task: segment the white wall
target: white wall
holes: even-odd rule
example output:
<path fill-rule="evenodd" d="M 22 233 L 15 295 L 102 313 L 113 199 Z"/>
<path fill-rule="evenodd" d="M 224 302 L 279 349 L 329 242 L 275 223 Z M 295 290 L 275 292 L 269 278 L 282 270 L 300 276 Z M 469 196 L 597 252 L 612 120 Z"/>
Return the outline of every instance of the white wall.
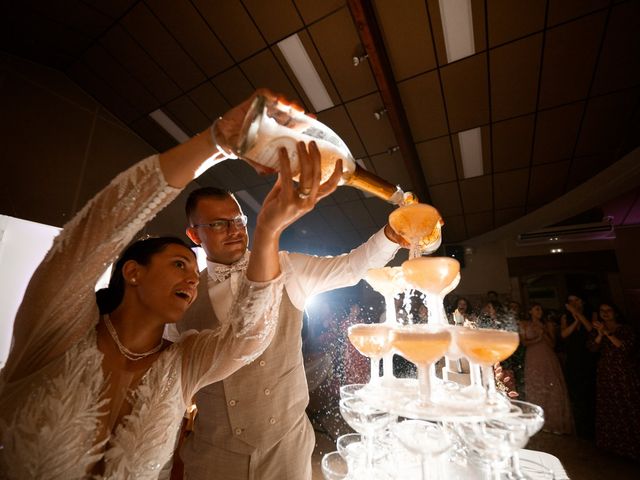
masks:
<path fill-rule="evenodd" d="M 0 366 L 4 364 L 8 355 L 10 347 L 14 317 L 21 302 L 28 283 L 31 276 L 51 246 L 54 238 L 61 232 L 59 228 L 6 216 L 0 214 Z"/>

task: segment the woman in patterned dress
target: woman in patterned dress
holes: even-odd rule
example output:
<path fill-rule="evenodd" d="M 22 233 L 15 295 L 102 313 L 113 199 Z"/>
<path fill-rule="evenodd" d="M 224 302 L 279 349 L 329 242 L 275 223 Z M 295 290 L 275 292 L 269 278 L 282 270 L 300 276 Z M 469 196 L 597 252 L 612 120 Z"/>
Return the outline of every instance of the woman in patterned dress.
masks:
<path fill-rule="evenodd" d="M 597 366 L 596 413 L 596 445 L 613 453 L 640 461 L 640 384 L 637 335 L 628 324 L 623 323 L 616 307 L 611 303 L 600 303 L 597 312 L 597 318 L 593 323 L 596 334 L 592 336 L 590 347 L 601 351 Z"/>
<path fill-rule="evenodd" d="M 165 324 L 178 322 L 195 297 L 198 275 L 194 254 L 182 243 L 169 239 L 137 241 L 116 265 L 107 298 L 100 296 L 100 312 L 93 289 L 100 275 L 133 236 L 193 179 L 198 168 L 221 148 L 213 139 L 221 140 L 222 147 L 232 144 L 252 98 L 214 122 L 215 136 L 208 130 L 165 153 L 149 157 L 117 176 L 107 187 L 95 196 L 64 228 L 31 279 L 15 320 L 12 350 L 0 376 L 0 478 L 23 479 L 132 478 L 155 479 L 170 458 L 183 414 L 194 393 L 203 386 L 222 379 L 262 353 L 274 333 L 282 287 L 278 255 L 279 236 L 285 227 L 313 208 L 317 200 L 333 191 L 339 178 L 339 164 L 330 180 L 319 186 L 320 156 L 315 145 L 298 145 L 298 155 L 310 166 L 302 171 L 299 189 L 293 188 L 287 155 L 280 151 L 281 173 L 258 216 L 252 257 L 234 303 L 233 322 L 222 331 L 187 332 L 174 344 L 162 339 Z M 235 219 L 210 219 L 223 220 L 238 227 Z"/>

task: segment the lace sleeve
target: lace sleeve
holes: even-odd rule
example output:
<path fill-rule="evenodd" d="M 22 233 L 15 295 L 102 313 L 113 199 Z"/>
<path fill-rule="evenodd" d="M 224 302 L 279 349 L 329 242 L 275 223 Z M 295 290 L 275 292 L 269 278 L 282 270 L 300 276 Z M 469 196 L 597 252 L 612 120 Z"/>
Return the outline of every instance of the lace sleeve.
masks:
<path fill-rule="evenodd" d="M 183 351 L 183 392 L 185 401 L 189 401 L 194 393 L 204 386 L 223 379 L 257 358 L 268 347 L 276 330 L 284 280 L 282 274 L 270 282 L 252 282 L 243 277 L 234 300 L 229 324 L 218 330 L 205 330 L 198 333 L 194 330 L 186 331 L 180 340 Z"/>
<path fill-rule="evenodd" d="M 163 208 L 175 198 L 180 190 L 169 186 L 162 175 L 157 154 L 138 163 L 120 174 L 82 208 L 65 227 L 32 277 L 16 317 L 14 328 L 14 345 L 5 368 L 5 377 L 14 379 L 34 371 L 67 349 L 81 338 L 97 319 L 97 308 L 95 303 L 94 288 L 96 281 L 139 230 Z"/>

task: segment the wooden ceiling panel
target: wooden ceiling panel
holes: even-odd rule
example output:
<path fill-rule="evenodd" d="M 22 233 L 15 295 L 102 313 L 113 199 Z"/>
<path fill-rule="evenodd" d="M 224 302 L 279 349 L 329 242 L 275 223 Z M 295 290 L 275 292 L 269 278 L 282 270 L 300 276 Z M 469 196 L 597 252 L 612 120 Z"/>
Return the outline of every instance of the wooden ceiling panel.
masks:
<path fill-rule="evenodd" d="M 231 58 L 200 14 L 190 2 L 186 1 L 164 0 L 147 0 L 147 4 L 180 45 L 187 51 L 195 63 L 210 77 L 231 66 L 233 62 Z"/>
<path fill-rule="evenodd" d="M 288 99 L 301 105 L 300 96 L 285 74 L 280 65 L 270 50 L 266 49 L 243 62 L 240 67 L 243 71 L 251 83 L 257 88 L 262 87 L 266 87 L 280 94 L 284 94 Z"/>
<path fill-rule="evenodd" d="M 444 226 L 442 230 L 443 241 L 447 243 L 455 243 L 464 240 L 468 238 L 463 214 L 462 215 L 448 216 L 444 218 Z"/>
<path fill-rule="evenodd" d="M 107 3 L 103 0 L 84 0 L 84 2 L 91 5 L 96 9 L 104 13 L 109 16 L 114 20 L 120 17 L 136 3 L 139 1 L 137 0 L 109 0 Z"/>
<path fill-rule="evenodd" d="M 398 85 L 402 100 L 411 128 L 414 141 L 419 142 L 442 136 L 448 133 L 444 106 L 437 72 L 430 72 L 399 83 Z"/>
<path fill-rule="evenodd" d="M 362 229 L 375 227 L 375 223 L 368 210 L 360 199 L 359 199 L 354 201 L 341 203 L 339 205 L 343 212 L 354 226 L 357 229 Z"/>
<path fill-rule="evenodd" d="M 353 225 L 338 205 L 330 205 L 316 209 L 328 224 L 329 223 L 337 232 L 345 232 L 354 230 Z"/>
<path fill-rule="evenodd" d="M 369 213 L 373 219 L 376 225 L 380 228 L 388 222 L 388 218 L 391 213 L 395 210 L 394 206 L 377 198 L 365 198 L 362 200 Z"/>
<path fill-rule="evenodd" d="M 66 68 L 77 59 L 93 40 L 87 36 L 50 20 L 43 15 L 36 12 L 30 14 L 25 9 L 29 7 L 21 2 L 4 2 L 2 6 L 2 15 L 0 15 L 0 38 L 2 49 L 45 65 L 61 69 Z"/>
<path fill-rule="evenodd" d="M 494 215 L 494 220 L 496 228 L 500 226 L 505 225 L 522 217 L 525 213 L 525 209 L 522 207 L 518 208 L 512 208 L 500 210 L 500 209 L 495 210 Z"/>
<path fill-rule="evenodd" d="M 417 144 L 416 146 L 422 167 L 428 186 L 451 182 L 457 180 L 456 168 L 453 158 L 451 147 L 451 141 L 449 136 L 445 136 L 437 139 Z"/>
<path fill-rule="evenodd" d="M 396 80 L 399 81 L 435 68 L 436 64 L 432 38 L 424 0 L 403 0 L 403 8 L 398 8 L 398 4 L 384 0 L 374 0 L 378 20 L 391 66 Z"/>
<path fill-rule="evenodd" d="M 353 65 L 353 55 L 362 54 L 362 49 L 359 38 L 348 9 L 342 9 L 309 27 L 309 32 L 316 46 L 343 101 L 347 101 L 370 93 L 376 90 L 376 85 L 368 62 L 363 62 L 357 67 Z"/>
<path fill-rule="evenodd" d="M 111 17 L 79 0 L 66 0 L 63 2 L 31 2 L 39 12 L 56 23 L 63 25 L 71 29 L 82 33 L 93 39 L 97 37 L 106 30 L 113 21 Z"/>
<path fill-rule="evenodd" d="M 485 51 L 487 48 L 486 17 L 485 10 L 485 0 L 470 0 L 471 4 L 471 8 L 473 29 L 475 52 Z"/>
<path fill-rule="evenodd" d="M 533 158 L 533 164 L 540 164 L 554 162 L 571 158 L 577 137 L 584 108 L 584 101 L 571 104 L 553 109 L 539 112 L 537 119 Z"/>
<path fill-rule="evenodd" d="M 121 65 L 131 73 L 135 78 L 146 86 L 150 92 L 159 102 L 164 103 L 180 94 L 180 89 L 176 84 L 140 46 L 125 30 L 116 24 L 107 34 L 100 39 L 100 43 L 114 56 Z"/>
<path fill-rule="evenodd" d="M 51 93 L 40 85 L 25 81 L 17 75 L 7 75 L 1 88 L 13 94 L 3 96 L 0 105 L 0 126 L 4 137 L 14 139 L 10 142 L 3 142 L 1 157 L 3 173 L 0 185 L 9 197 L 17 217 L 59 226 L 70 219 L 75 195 L 80 187 L 87 143 L 91 130 L 95 112 L 69 104 L 67 100 Z M 17 180 L 22 178 L 28 179 L 29 187 Z M 40 208 L 43 202 L 47 205 L 47 209 Z M 34 141 L 33 135 L 39 137 Z"/>
<path fill-rule="evenodd" d="M 375 120 L 374 113 L 385 107 L 379 94 L 376 93 L 345 104 L 352 120 L 358 131 L 366 149 L 369 155 L 379 154 L 385 152 L 390 148 L 396 145 L 396 141 L 387 116 L 385 115 L 379 120 Z"/>
<path fill-rule="evenodd" d="M 0 86 L 4 80 L 3 77 L 16 75 L 25 78 L 37 78 L 60 96 L 85 109 L 94 111 L 98 105 L 96 99 L 89 95 L 87 91 L 74 82 L 70 81 L 69 76 L 65 73 L 55 69 L 43 66 L 34 62 L 24 60 L 8 53 L 0 52 Z M 122 122 L 113 116 L 110 116 L 111 120 L 122 125 Z M 102 109 L 105 114 L 106 110 Z"/>
<path fill-rule="evenodd" d="M 258 26 L 262 34 L 269 44 L 272 44 L 283 39 L 304 27 L 304 25 L 292 1 L 290 0 L 271 0 L 267 2 L 263 0 L 244 0 L 243 3 Z"/>
<path fill-rule="evenodd" d="M 158 108 L 159 103 L 142 83 L 138 82 L 115 58 L 103 47 L 99 44 L 95 44 L 83 55 L 83 61 L 94 73 L 108 84 L 112 86 L 115 91 L 139 112 L 144 115 Z"/>
<path fill-rule="evenodd" d="M 106 185 L 105 180 L 115 177 L 120 172 L 133 165 L 141 159 L 155 153 L 152 147 L 141 142 L 137 134 L 133 132 L 129 128 L 125 128 L 108 120 L 97 118 L 93 130 L 87 154 L 87 164 L 83 171 L 82 180 L 73 209 L 78 210 Z"/>
<path fill-rule="evenodd" d="M 242 180 L 242 181 L 247 187 L 251 187 L 267 185 L 273 185 L 275 178 L 273 175 L 259 175 L 249 163 L 238 159 L 230 159 L 223 162 L 224 164 L 234 176 Z"/>
<path fill-rule="evenodd" d="M 136 133 L 159 152 L 165 151 L 177 145 L 177 141 L 172 137 L 150 117 L 144 116 L 133 122 L 130 125 Z"/>
<path fill-rule="evenodd" d="M 527 202 L 528 207 L 537 207 L 551 201 L 565 193 L 564 189 L 567 178 L 569 165 L 569 161 L 564 161 L 551 164 L 533 166 L 532 168 L 530 185 Z"/>
<path fill-rule="evenodd" d="M 167 104 L 164 108 L 170 113 L 173 118 L 177 120 L 179 125 L 184 126 L 186 132 L 189 136 L 193 136 L 210 126 L 212 122 L 194 103 L 190 98 L 191 97 L 185 95 L 178 98 Z"/>
<path fill-rule="evenodd" d="M 351 187 L 347 186 L 343 188 L 338 188 L 331 196 L 335 204 L 339 204 L 356 201 L 361 199 L 361 195 L 358 189 Z"/>
<path fill-rule="evenodd" d="M 530 162 L 535 117 L 533 114 L 504 121 L 495 123 L 492 130 L 493 138 L 493 168 L 495 172 L 527 167 Z"/>
<path fill-rule="evenodd" d="M 567 184 L 567 189 L 571 189 L 578 186 L 610 165 L 614 159 L 613 155 L 610 153 L 602 153 L 602 154 L 582 156 L 574 158 L 570 167 L 569 178 Z"/>
<path fill-rule="evenodd" d="M 536 107 L 536 101 L 542 44 L 542 33 L 503 46 L 490 51 L 490 74 L 492 110 L 493 120 L 497 121 L 514 116 L 533 112 Z"/>
<path fill-rule="evenodd" d="M 493 47 L 528 35 L 542 30 L 544 28 L 546 0 L 533 0 L 513 2 L 513 0 L 490 0 L 487 2 L 489 31 L 489 46 Z"/>
<path fill-rule="evenodd" d="M 224 99 L 213 85 L 211 82 L 205 82 L 188 93 L 190 98 L 209 119 L 213 120 L 224 114 L 230 106 Z"/>
<path fill-rule="evenodd" d="M 175 82 L 184 90 L 188 90 L 205 80 L 205 76 L 201 69 L 195 64 L 181 46 L 177 44 L 170 34 L 147 7 L 144 3 L 139 3 L 121 20 L 127 30 Z"/>
<path fill-rule="evenodd" d="M 549 0 L 548 25 L 551 26 L 555 25 L 600 9 L 608 7 L 611 2 L 610 0 Z"/>
<path fill-rule="evenodd" d="M 244 59 L 267 46 L 258 29 L 240 0 L 226 0 L 222 2 L 212 2 L 208 0 L 192 0 L 195 6 L 229 52 L 236 61 Z"/>
<path fill-rule="evenodd" d="M 623 142 L 626 130 L 640 99 L 640 89 L 638 88 L 590 99 L 588 103 L 576 151 L 577 156 L 591 155 L 605 153 L 612 153 L 618 150 Z"/>
<path fill-rule="evenodd" d="M 496 209 L 505 209 L 518 207 L 523 209 L 526 203 L 527 190 L 529 178 L 529 168 L 522 168 L 522 169 L 501 173 L 494 174 L 494 200 Z"/>
<path fill-rule="evenodd" d="M 221 188 L 228 190 L 233 193 L 237 192 L 241 190 L 250 189 L 257 187 L 264 189 L 265 187 L 264 183 L 251 186 L 246 185 L 242 177 L 238 175 L 230 168 L 232 164 L 241 163 L 232 160 L 228 160 L 220 163 L 210 168 L 197 180 L 199 184 Z M 260 201 L 257 197 L 256 201 Z"/>
<path fill-rule="evenodd" d="M 261 184 L 263 185 L 258 185 L 245 189 L 259 204 L 263 203 L 266 196 L 270 191 L 273 185 L 267 184 Z"/>
<path fill-rule="evenodd" d="M 606 16 L 606 12 L 599 12 L 549 30 L 546 36 L 542 75 L 540 89 L 540 108 L 546 108 L 576 101 L 585 98 L 588 94 L 599 46 L 601 42 Z"/>
<path fill-rule="evenodd" d="M 492 209 L 492 189 L 491 176 L 487 175 L 479 177 L 471 178 L 460 181 L 460 185 L 464 210 L 465 214 L 482 212 Z"/>
<path fill-rule="evenodd" d="M 329 14 L 337 9 L 345 6 L 346 2 L 345 0 L 325 0 L 321 2 L 314 0 L 293 0 L 304 21 L 308 25 L 314 22 L 324 16 Z"/>
<path fill-rule="evenodd" d="M 472 237 L 479 235 L 488 231 L 494 228 L 493 221 L 493 211 L 486 211 L 470 214 L 466 214 L 465 219 L 468 235 Z"/>
<path fill-rule="evenodd" d="M 212 81 L 214 85 L 230 105 L 235 105 L 240 103 L 249 97 L 253 92 L 255 88 L 251 84 L 243 73 L 239 68 L 235 67 L 215 76 Z"/>
<path fill-rule="evenodd" d="M 457 182 L 451 182 L 451 183 L 435 185 L 429 188 L 432 200 L 432 204 L 440 213 L 444 217 L 448 217 L 462 214 L 462 206 Z"/>
<path fill-rule="evenodd" d="M 640 2 L 635 1 L 615 6 L 612 10 L 602 51 L 598 65 L 592 93 L 597 95 L 633 86 L 640 84 L 640 41 Z"/>
<path fill-rule="evenodd" d="M 479 54 L 456 62 L 441 69 L 441 74 L 445 98 L 445 103 L 448 114 L 449 125 L 452 132 L 464 131 L 485 124 L 489 122 L 489 104 L 487 76 L 487 61 L 486 54 Z"/>
<path fill-rule="evenodd" d="M 378 176 L 379 176 L 391 183 L 398 185 L 405 191 L 414 189 L 414 185 L 412 180 L 409 176 L 406 169 L 402 158 L 400 152 L 396 152 L 390 155 L 386 153 L 370 157 L 370 159 Z"/>
<path fill-rule="evenodd" d="M 80 85 L 98 101 L 103 105 L 108 105 L 108 109 L 121 120 L 126 123 L 129 123 L 140 116 L 140 113 L 125 100 L 83 63 L 77 61 L 66 71 L 71 79 Z"/>
<path fill-rule="evenodd" d="M 354 158 L 361 158 L 367 155 L 353 124 L 348 115 L 344 106 L 340 105 L 323 111 L 318 114 L 318 120 L 322 122 L 328 126 L 338 134 L 349 148 Z"/>

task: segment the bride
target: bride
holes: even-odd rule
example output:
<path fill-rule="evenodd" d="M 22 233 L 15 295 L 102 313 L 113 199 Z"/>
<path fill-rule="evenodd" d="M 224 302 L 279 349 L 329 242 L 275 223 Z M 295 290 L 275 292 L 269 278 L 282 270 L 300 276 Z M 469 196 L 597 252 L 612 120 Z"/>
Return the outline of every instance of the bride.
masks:
<path fill-rule="evenodd" d="M 267 347 L 274 332 L 282 286 L 277 250 L 281 232 L 336 188 L 341 170 L 338 165 L 329 181 L 319 186 L 319 153 L 313 144 L 300 158 L 313 166 L 302 174 L 313 187 L 311 196 L 300 196 L 292 184 L 287 154 L 280 151 L 281 173 L 258 216 L 252 256 L 229 318 L 235 319 L 225 332 L 187 332 L 174 344 L 162 339 L 164 324 L 178 322 L 197 294 L 198 272 L 194 253 L 178 239 L 168 237 L 140 240 L 127 248 L 115 265 L 108 289 L 94 296 L 94 284 L 122 248 L 193 179 L 197 168 L 218 150 L 208 130 L 165 153 L 149 157 L 117 176 L 67 224 L 32 277 L 15 320 L 12 350 L 0 375 L 0 478 L 74 479 L 79 478 L 157 478 L 161 467 L 170 459 L 178 428 L 187 404 L 198 389 L 229 375 L 257 356 Z M 217 138 L 232 143 L 252 98 L 228 112 L 218 124 Z"/>

